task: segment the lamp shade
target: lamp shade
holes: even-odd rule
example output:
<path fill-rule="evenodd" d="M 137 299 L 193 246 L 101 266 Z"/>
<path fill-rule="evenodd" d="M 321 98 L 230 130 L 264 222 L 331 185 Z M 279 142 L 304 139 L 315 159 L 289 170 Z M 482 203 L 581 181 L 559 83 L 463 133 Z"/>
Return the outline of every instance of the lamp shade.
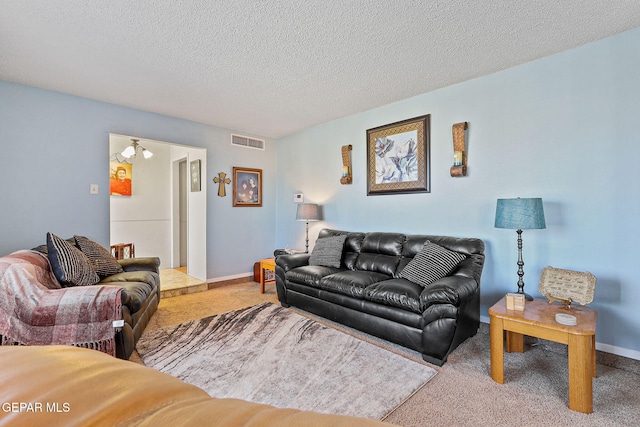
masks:
<path fill-rule="evenodd" d="M 546 228 L 542 199 L 540 198 L 515 198 L 511 199 L 498 199 L 497 203 L 495 221 L 495 228 L 516 229 L 542 229 Z"/>
<path fill-rule="evenodd" d="M 136 152 L 135 148 L 131 145 L 128 145 L 121 153 L 125 158 L 129 158 L 133 156 Z"/>
<path fill-rule="evenodd" d="M 319 206 L 316 204 L 306 203 L 302 203 L 297 206 L 296 220 L 301 221 L 316 221 L 320 220 L 320 213 Z"/>

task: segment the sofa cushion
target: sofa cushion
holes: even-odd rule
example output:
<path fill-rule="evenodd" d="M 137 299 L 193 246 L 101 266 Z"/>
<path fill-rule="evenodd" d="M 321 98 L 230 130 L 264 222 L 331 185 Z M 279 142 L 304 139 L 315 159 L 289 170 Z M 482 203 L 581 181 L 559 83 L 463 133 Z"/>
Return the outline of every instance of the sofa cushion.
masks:
<path fill-rule="evenodd" d="M 303 267 L 298 267 L 286 272 L 286 279 L 289 281 L 315 287 L 319 287 L 320 280 L 324 277 L 342 271 L 343 269 L 333 267 L 317 266 L 301 266 Z"/>
<path fill-rule="evenodd" d="M 395 273 L 402 253 L 402 248 L 407 236 L 399 233 L 391 233 L 375 232 L 366 234 L 362 246 L 361 251 L 355 265 L 355 269 L 382 273 L 390 276 Z"/>
<path fill-rule="evenodd" d="M 143 282 L 119 282 L 110 284 L 120 286 L 122 289 L 121 295 L 122 305 L 127 307 L 132 315 L 138 312 L 145 304 L 150 295 L 154 292 L 153 287 L 147 283 Z"/>
<path fill-rule="evenodd" d="M 309 260 L 309 265 L 317 265 L 329 267 L 340 267 L 341 263 L 344 245 L 347 235 L 336 235 L 338 236 L 333 236 L 317 239 Z"/>
<path fill-rule="evenodd" d="M 359 298 L 364 298 L 364 289 L 374 283 L 390 279 L 391 277 L 382 273 L 367 271 L 355 271 L 347 270 L 330 275 L 322 278 L 319 283 L 319 287 L 326 290 L 343 294 Z"/>
<path fill-rule="evenodd" d="M 123 272 L 122 266 L 117 261 L 105 247 L 83 236 L 74 236 L 77 246 L 87 257 L 96 273 L 102 277 L 111 275 Z"/>
<path fill-rule="evenodd" d="M 160 286 L 159 274 L 151 271 L 141 270 L 135 270 L 133 271 L 126 271 L 103 278 L 100 282 L 100 284 L 118 284 L 126 282 L 143 282 L 149 284 L 151 287 L 156 288 Z"/>
<path fill-rule="evenodd" d="M 73 246 L 68 242 L 51 233 L 47 233 L 47 240 L 48 256 L 53 272 L 57 279 L 63 287 L 80 286 L 92 285 L 98 283 L 100 279 L 92 267 L 89 260 L 80 250 Z"/>
<path fill-rule="evenodd" d="M 320 300 L 356 311 L 365 313 L 405 325 L 414 328 L 422 329 L 424 325 L 422 318 L 422 313 L 416 313 L 405 308 L 400 308 L 373 302 L 365 299 L 355 298 L 347 295 L 289 282 L 287 289 L 294 292 L 303 299 L 312 300 Z M 313 309 L 306 308 L 300 307 L 313 313 Z M 295 306 L 299 306 L 298 304 L 291 304 Z"/>
<path fill-rule="evenodd" d="M 136 313 L 144 306 L 145 302 L 153 292 L 158 292 L 160 285 L 160 281 L 159 274 L 149 271 L 127 271 L 106 277 L 99 283 L 105 285 L 116 285 L 122 287 L 122 304 L 128 308 L 132 315 Z"/>
<path fill-rule="evenodd" d="M 449 250 L 433 243 L 427 241 L 424 245 L 422 250 L 408 263 L 400 273 L 401 277 L 425 287 L 438 280 L 448 275 L 466 256 L 457 252 Z"/>
<path fill-rule="evenodd" d="M 420 301 L 420 295 L 424 288 L 422 286 L 403 278 L 396 278 L 372 284 L 365 289 L 364 298 L 369 301 L 411 311 L 418 314 L 422 313 Z"/>
<path fill-rule="evenodd" d="M 356 270 L 368 271 L 373 272 L 378 272 L 392 277 L 396 270 L 400 259 L 399 257 L 374 253 L 361 253 L 358 257 L 356 264 Z"/>

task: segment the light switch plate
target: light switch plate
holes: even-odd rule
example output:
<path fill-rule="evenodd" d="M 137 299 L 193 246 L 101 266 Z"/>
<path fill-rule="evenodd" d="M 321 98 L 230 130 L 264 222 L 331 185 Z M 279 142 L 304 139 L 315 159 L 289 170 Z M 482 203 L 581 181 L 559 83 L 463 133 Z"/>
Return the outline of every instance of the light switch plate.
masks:
<path fill-rule="evenodd" d="M 294 203 L 303 203 L 304 197 L 303 193 L 298 193 L 294 194 Z"/>
<path fill-rule="evenodd" d="M 90 187 L 90 194 L 98 194 L 98 184 L 91 184 Z"/>

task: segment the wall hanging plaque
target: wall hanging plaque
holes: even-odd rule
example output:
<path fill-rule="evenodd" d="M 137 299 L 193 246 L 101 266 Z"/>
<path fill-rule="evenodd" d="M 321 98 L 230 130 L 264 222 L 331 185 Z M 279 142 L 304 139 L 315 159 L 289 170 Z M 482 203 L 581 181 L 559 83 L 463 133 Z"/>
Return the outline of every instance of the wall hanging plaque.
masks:
<path fill-rule="evenodd" d="M 454 155 L 453 165 L 450 170 L 450 175 L 453 177 L 461 177 L 466 176 L 467 171 L 466 144 L 466 129 L 469 127 L 467 122 L 453 124 L 452 130 Z"/>
<path fill-rule="evenodd" d="M 345 145 L 341 147 L 342 159 L 343 163 L 342 174 L 340 181 L 343 185 L 352 183 L 352 174 L 351 157 L 352 145 Z"/>

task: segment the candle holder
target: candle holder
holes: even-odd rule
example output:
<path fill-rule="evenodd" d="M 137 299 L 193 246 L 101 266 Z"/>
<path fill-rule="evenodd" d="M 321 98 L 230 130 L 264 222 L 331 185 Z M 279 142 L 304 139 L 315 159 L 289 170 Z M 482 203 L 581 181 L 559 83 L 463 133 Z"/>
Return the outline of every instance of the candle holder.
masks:
<path fill-rule="evenodd" d="M 465 132 L 468 127 L 468 122 L 462 122 L 453 125 L 453 138 L 454 156 L 453 165 L 450 169 L 450 175 L 453 177 L 465 177 L 467 172 L 466 157 L 466 143 Z"/>
<path fill-rule="evenodd" d="M 340 181 L 343 185 L 352 183 L 352 178 L 351 157 L 352 145 L 346 145 L 341 147 L 343 166 L 342 171 L 342 175 Z"/>

